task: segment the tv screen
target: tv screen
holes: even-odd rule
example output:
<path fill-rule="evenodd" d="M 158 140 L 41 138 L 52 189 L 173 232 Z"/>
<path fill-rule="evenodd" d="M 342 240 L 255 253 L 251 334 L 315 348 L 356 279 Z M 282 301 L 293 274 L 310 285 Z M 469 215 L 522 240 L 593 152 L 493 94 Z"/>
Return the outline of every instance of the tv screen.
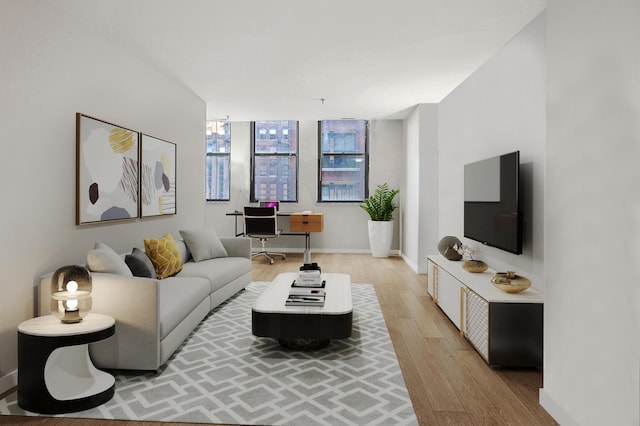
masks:
<path fill-rule="evenodd" d="M 522 213 L 520 204 L 519 171 L 519 150 L 511 153 L 464 165 L 464 236 L 486 245 L 491 246 L 516 254 L 522 254 Z"/>

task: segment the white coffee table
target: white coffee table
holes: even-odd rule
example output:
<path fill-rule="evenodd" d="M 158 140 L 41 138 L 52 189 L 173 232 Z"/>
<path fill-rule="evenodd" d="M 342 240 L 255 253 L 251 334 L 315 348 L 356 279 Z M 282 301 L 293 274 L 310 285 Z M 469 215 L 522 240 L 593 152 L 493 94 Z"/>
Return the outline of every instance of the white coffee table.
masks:
<path fill-rule="evenodd" d="M 278 275 L 265 291 L 259 297 L 252 307 L 252 333 L 257 336 L 274 338 L 279 340 L 281 344 L 298 349 L 305 348 L 314 348 L 327 343 L 333 339 L 347 338 L 351 336 L 353 315 L 351 291 L 351 279 L 349 275 L 336 273 L 323 273 L 322 278 L 326 281 L 325 288 L 326 295 L 324 305 L 319 307 L 313 306 L 286 306 L 285 302 L 288 296 L 291 285 L 298 275 L 297 273 L 283 273 Z"/>

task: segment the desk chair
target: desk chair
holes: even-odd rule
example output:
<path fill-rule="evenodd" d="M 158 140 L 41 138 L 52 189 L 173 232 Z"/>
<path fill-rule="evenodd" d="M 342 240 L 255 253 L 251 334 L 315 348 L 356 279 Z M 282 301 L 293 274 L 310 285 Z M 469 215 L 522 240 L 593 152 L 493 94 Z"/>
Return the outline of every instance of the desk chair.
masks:
<path fill-rule="evenodd" d="M 280 231 L 277 226 L 277 216 L 275 207 L 244 207 L 244 228 L 246 236 L 259 240 L 262 245 L 261 250 L 252 254 L 252 257 L 259 256 L 264 256 L 269 259 L 270 263 L 273 264 L 275 260 L 270 256 L 275 255 L 281 256 L 283 260 L 287 257 L 284 253 L 268 252 L 265 247 L 266 240 L 276 238 L 280 235 Z"/>

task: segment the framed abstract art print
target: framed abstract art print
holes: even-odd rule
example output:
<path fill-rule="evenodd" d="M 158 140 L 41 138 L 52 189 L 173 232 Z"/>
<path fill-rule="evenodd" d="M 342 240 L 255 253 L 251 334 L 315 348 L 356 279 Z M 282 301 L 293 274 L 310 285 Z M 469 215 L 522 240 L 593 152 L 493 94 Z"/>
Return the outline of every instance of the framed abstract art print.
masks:
<path fill-rule="evenodd" d="M 102 120 L 77 113 L 76 118 L 76 224 L 81 225 L 111 221 L 134 219 L 138 217 L 139 159 L 139 143 L 140 133 Z"/>
<path fill-rule="evenodd" d="M 168 215 L 176 214 L 176 144 L 142 133 L 141 142 L 141 188 L 140 192 L 141 210 L 141 217 Z"/>

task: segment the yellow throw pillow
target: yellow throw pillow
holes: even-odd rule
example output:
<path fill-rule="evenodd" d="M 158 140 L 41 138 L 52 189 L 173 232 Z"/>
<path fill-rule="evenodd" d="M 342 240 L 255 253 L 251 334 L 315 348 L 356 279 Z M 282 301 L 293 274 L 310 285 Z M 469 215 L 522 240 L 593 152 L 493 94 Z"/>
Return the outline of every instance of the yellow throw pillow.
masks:
<path fill-rule="evenodd" d="M 162 238 L 158 239 L 144 238 L 145 252 L 153 264 L 158 279 L 163 279 L 174 275 L 182 270 L 183 262 L 173 238 L 170 233 L 166 233 Z"/>

